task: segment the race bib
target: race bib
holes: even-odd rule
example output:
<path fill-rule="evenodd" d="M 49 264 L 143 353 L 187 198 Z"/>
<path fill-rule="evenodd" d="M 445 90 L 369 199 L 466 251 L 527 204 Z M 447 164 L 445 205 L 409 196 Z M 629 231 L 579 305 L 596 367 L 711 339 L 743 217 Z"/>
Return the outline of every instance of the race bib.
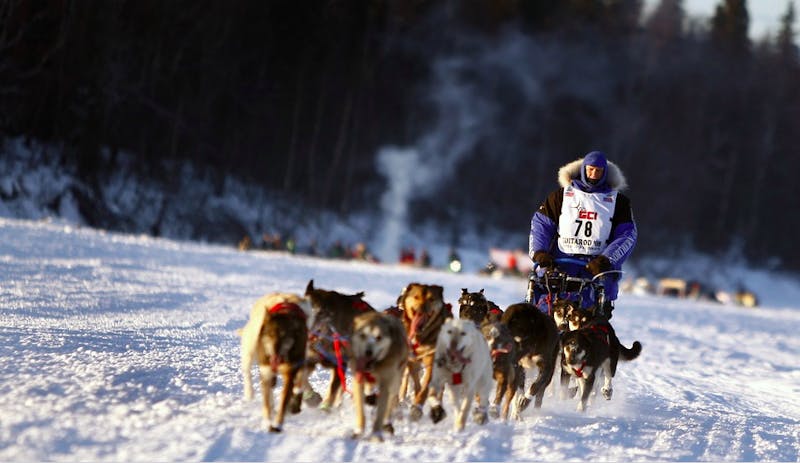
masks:
<path fill-rule="evenodd" d="M 610 234 L 617 197 L 617 192 L 601 193 L 587 193 L 569 186 L 564 189 L 562 207 L 558 227 L 558 248 L 563 252 L 569 254 L 598 255 L 605 249 Z"/>

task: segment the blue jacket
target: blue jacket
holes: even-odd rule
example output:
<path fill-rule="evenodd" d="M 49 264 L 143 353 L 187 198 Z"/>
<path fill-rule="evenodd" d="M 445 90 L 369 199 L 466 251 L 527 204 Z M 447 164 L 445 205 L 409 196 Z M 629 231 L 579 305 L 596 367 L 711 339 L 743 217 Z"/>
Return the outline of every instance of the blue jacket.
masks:
<path fill-rule="evenodd" d="M 598 152 L 592 152 L 583 158 L 566 164 L 559 169 L 558 177 L 560 188 L 550 193 L 532 217 L 529 239 L 529 255 L 533 258 L 535 251 L 546 251 L 555 258 L 568 257 L 578 258 L 587 262 L 594 256 L 577 256 L 565 254 L 558 249 L 557 242 L 558 223 L 562 205 L 564 188 L 570 185 L 588 193 L 617 191 L 617 202 L 612 219 L 611 233 L 602 254 L 606 256 L 614 269 L 621 270 L 623 264 L 633 252 L 638 235 L 629 198 L 621 193 L 627 186 L 626 180 L 620 169 L 614 164 L 605 160 L 605 156 Z M 605 164 L 604 177 L 594 185 L 586 180 L 584 166 L 587 162 L 591 165 Z M 606 278 L 606 297 L 611 300 L 616 299 L 618 291 L 618 278 Z M 566 268 L 562 265 L 563 270 L 576 275 L 588 275 L 587 271 L 580 267 Z"/>

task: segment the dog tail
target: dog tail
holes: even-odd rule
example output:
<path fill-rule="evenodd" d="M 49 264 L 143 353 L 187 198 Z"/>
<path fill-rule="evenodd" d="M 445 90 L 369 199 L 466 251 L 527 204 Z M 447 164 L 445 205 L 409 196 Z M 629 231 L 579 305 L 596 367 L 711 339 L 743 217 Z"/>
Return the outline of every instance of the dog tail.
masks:
<path fill-rule="evenodd" d="M 639 341 L 635 341 L 630 349 L 626 347 L 620 343 L 619 346 L 620 354 L 623 360 L 628 361 L 635 360 L 640 354 L 642 349 L 642 345 Z"/>

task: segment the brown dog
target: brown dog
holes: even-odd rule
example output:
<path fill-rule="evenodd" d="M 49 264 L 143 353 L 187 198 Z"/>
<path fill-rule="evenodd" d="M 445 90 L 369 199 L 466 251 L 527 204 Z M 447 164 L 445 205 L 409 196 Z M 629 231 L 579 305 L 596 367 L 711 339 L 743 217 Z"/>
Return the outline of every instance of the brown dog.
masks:
<path fill-rule="evenodd" d="M 435 350 L 438 335 L 441 327 L 445 320 L 452 317 L 451 307 L 443 301 L 443 286 L 411 283 L 404 288 L 399 297 L 397 305 L 402 313 L 402 321 L 406 330 L 411 350 L 407 371 L 400 388 L 399 397 L 401 401 L 405 399 L 407 391 L 409 379 L 413 382 L 414 394 L 410 415 L 411 420 L 419 420 L 422 416 L 422 409 L 427 396 L 432 374 Z M 424 374 L 420 379 L 420 370 L 424 370 Z"/>
<path fill-rule="evenodd" d="M 525 371 L 538 370 L 537 376 L 530 385 L 528 392 L 517 397 L 514 414 L 516 418 L 520 418 L 520 414 L 530 404 L 531 400 L 535 400 L 535 407 L 540 409 L 545 390 L 552 379 L 558 354 L 559 342 L 558 330 L 552 317 L 540 311 L 535 305 L 523 302 L 510 305 L 505 311 L 502 317 L 502 322 L 507 325 L 516 342 L 518 353 L 518 363 Z M 520 383 L 523 390 L 525 381 L 524 376 Z"/>
<path fill-rule="evenodd" d="M 361 314 L 376 310 L 363 299 L 364 292 L 348 295 L 334 291 L 315 288 L 312 278 L 306 287 L 305 296 L 311 301 L 312 309 L 306 365 L 306 378 L 318 364 L 330 370 L 331 376 L 326 396 L 319 405 L 321 409 L 328 410 L 340 397 L 349 358 L 349 342 L 353 329 L 354 319 Z M 319 403 L 320 397 L 306 381 L 306 401 L 310 404 Z"/>
<path fill-rule="evenodd" d="M 250 317 L 245 327 L 238 331 L 241 337 L 241 365 L 244 382 L 245 399 L 253 398 L 253 389 L 250 369 L 254 359 L 259 367 L 260 386 L 262 392 L 264 417 L 269 425 L 269 432 L 281 432 L 285 414 L 291 399 L 295 404 L 291 412 L 299 412 L 300 391 L 303 383 L 302 367 L 305 361 L 306 343 L 308 336 L 307 320 L 311 310 L 308 301 L 298 295 L 290 293 L 270 293 L 259 299 L 251 309 Z M 272 392 L 275 385 L 277 373 L 283 377 L 283 388 L 277 412 L 273 418 L 273 401 Z"/>
<path fill-rule="evenodd" d="M 355 317 L 351 344 L 351 365 L 354 372 L 353 401 L 355 408 L 355 424 L 353 438 L 361 437 L 365 430 L 365 416 L 364 412 L 365 394 L 365 383 L 372 383 L 377 389 L 376 409 L 370 439 L 379 441 L 383 440 L 383 430 L 393 435 L 394 431 L 391 422 L 391 416 L 397 404 L 399 390 L 408 359 L 408 349 L 405 330 L 402 323 L 397 317 L 381 312 L 370 311 Z"/>

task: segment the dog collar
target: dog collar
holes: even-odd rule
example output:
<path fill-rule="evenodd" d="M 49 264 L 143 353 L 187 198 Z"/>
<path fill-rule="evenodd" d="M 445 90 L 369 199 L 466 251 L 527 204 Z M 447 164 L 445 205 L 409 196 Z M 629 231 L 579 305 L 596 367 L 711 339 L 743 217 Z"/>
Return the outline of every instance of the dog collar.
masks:
<path fill-rule="evenodd" d="M 355 376 L 356 382 L 361 383 L 365 381 L 369 383 L 375 383 L 376 379 L 370 372 L 366 371 L 358 371 Z"/>
<path fill-rule="evenodd" d="M 583 376 L 583 369 L 586 365 L 586 361 L 584 361 L 580 364 L 582 365 L 578 368 L 573 368 L 573 370 L 578 378 L 582 378 Z"/>

